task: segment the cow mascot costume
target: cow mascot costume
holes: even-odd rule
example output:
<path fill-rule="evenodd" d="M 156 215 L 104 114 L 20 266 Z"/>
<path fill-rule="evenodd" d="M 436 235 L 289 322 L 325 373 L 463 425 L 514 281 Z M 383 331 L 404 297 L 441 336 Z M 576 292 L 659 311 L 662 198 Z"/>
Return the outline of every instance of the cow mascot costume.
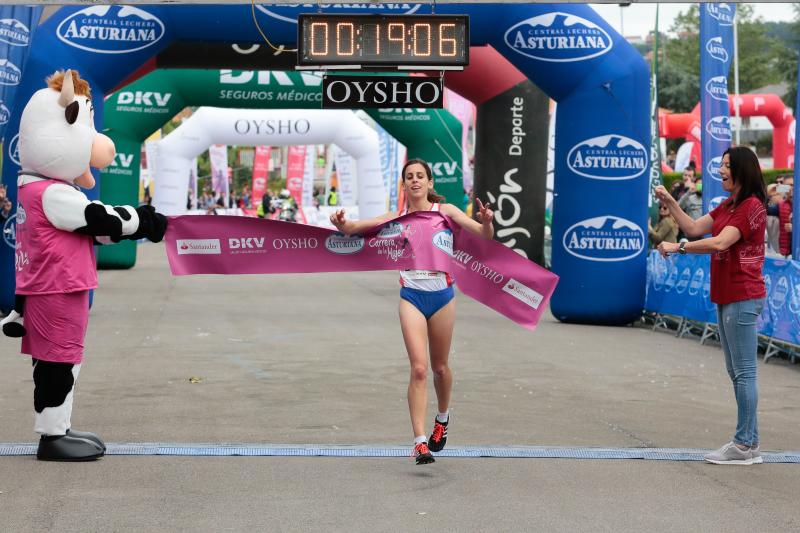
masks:
<path fill-rule="evenodd" d="M 89 291 L 97 287 L 94 245 L 144 238 L 157 242 L 163 238 L 167 219 L 150 207 L 108 206 L 96 201 L 91 202 L 77 187 L 91 189 L 96 185 L 89 167 L 103 168 L 112 163 L 115 153 L 113 141 L 95 130 L 89 84 L 74 71 L 58 72 L 47 79 L 48 87 L 35 93 L 23 110 L 19 129 L 19 158 L 22 169 L 19 173 L 16 236 L 16 289 L 15 308 L 2 322 L 3 333 L 11 337 L 22 337 L 22 353 L 30 355 L 33 363 L 35 431 L 41 435 L 37 453 L 37 459 L 56 461 L 85 461 L 97 459 L 105 453 L 105 444 L 96 434 L 71 429 L 71 415 L 75 382 L 80 371 L 89 312 Z"/>

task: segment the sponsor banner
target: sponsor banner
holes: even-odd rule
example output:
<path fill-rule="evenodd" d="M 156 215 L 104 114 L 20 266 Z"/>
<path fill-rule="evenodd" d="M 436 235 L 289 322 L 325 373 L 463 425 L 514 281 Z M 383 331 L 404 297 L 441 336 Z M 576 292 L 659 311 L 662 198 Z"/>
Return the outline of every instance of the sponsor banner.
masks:
<path fill-rule="evenodd" d="M 351 155 L 340 148 L 336 147 L 333 158 L 338 185 L 337 190 L 339 206 L 351 206 L 357 204 L 356 197 L 356 165 Z"/>
<path fill-rule="evenodd" d="M 700 8 L 700 37 L 701 47 L 700 58 L 701 114 L 701 140 L 704 182 L 703 187 L 703 212 L 710 212 L 712 199 L 728 196 L 723 188 L 718 169 L 722 154 L 731 145 L 732 135 L 730 123 L 727 80 L 733 53 L 733 31 L 732 24 L 736 8 L 735 4 L 721 3 L 701 3 Z"/>
<path fill-rule="evenodd" d="M 480 105 L 477 109 L 478 127 L 476 142 L 474 196 L 484 202 L 490 201 L 494 214 L 495 239 L 517 252 L 540 265 L 544 265 L 544 231 L 547 170 L 547 151 L 549 98 L 530 81 L 526 80 Z M 479 210 L 474 204 L 473 214 Z"/>
<path fill-rule="evenodd" d="M 165 25 L 157 16 L 145 10 L 130 6 L 92 6 L 75 12 L 63 19 L 56 29 L 57 38 L 67 45 L 84 51 L 101 54 L 124 54 L 139 51 L 154 45 L 164 37 Z"/>
<path fill-rule="evenodd" d="M 349 236 L 323 228 L 268 220 L 226 216 L 206 217 L 185 216 L 171 217 L 165 240 L 172 275 L 209 274 L 260 274 L 425 269 L 450 272 L 462 292 L 529 329 L 534 329 L 558 281 L 557 276 L 492 240 L 482 239 L 467 232 L 438 212 L 422 212 L 397 218 L 360 235 Z"/>
<path fill-rule="evenodd" d="M 317 152 L 316 145 L 306 145 L 305 158 L 303 170 L 302 195 L 301 206 L 313 206 L 314 185 L 316 154 Z"/>
<path fill-rule="evenodd" d="M 443 86 L 442 77 L 372 76 L 350 76 L 326 75 L 323 79 L 323 91 L 322 108 L 336 109 L 405 107 L 424 108 L 443 108 Z"/>
<path fill-rule="evenodd" d="M 253 206 L 257 207 L 261 205 L 264 195 L 267 190 L 268 174 L 268 166 L 271 155 L 271 147 L 260 145 L 255 147 L 253 163 L 252 192 L 252 198 Z"/>
<path fill-rule="evenodd" d="M 227 199 L 229 191 L 228 172 L 228 161 L 227 146 L 216 144 L 209 147 L 209 152 L 210 168 L 212 176 L 212 190 Z"/>
<path fill-rule="evenodd" d="M 664 259 L 654 250 L 648 258 L 647 289 L 645 309 L 649 311 L 683 317 L 700 322 L 717 323 L 717 307 L 710 299 L 710 255 L 674 255 Z M 787 342 L 800 345 L 800 262 L 767 257 L 765 261 L 763 273 L 767 290 L 767 296 L 763 310 L 758 320 L 758 333 Z"/>
<path fill-rule="evenodd" d="M 0 9 L 0 140 L 2 140 L 6 126 L 11 119 L 17 88 L 21 82 L 24 69 L 29 55 L 32 38 L 42 12 L 42 7 L 3 5 Z"/>
<path fill-rule="evenodd" d="M 306 162 L 306 145 L 299 146 L 293 145 L 288 148 L 287 155 L 286 187 L 289 191 L 290 195 L 294 198 L 297 205 L 302 205 L 302 195 L 303 189 L 304 169 Z"/>
<path fill-rule="evenodd" d="M 476 118 L 476 108 L 475 104 L 453 91 L 446 90 L 445 108 L 461 123 L 462 127 L 461 141 L 462 147 L 462 176 L 464 190 L 468 191 L 473 187 L 474 173 L 470 159 L 470 154 L 468 148 L 468 136 Z"/>
<path fill-rule="evenodd" d="M 562 12 L 551 12 L 521 21 L 507 30 L 504 37 L 506 45 L 517 53 L 540 61 L 560 63 L 582 61 L 600 56 L 609 52 L 614 45 L 609 33 L 596 23 L 574 14 Z"/>

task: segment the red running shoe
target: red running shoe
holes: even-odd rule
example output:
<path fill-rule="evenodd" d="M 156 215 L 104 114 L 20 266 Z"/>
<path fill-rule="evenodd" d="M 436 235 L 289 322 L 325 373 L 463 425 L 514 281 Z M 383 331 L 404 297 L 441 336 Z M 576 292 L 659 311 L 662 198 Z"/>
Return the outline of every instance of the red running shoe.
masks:
<path fill-rule="evenodd" d="M 435 462 L 434 458 L 431 454 L 427 443 L 421 442 L 416 444 L 412 455 L 415 459 L 417 465 L 427 464 Z"/>
<path fill-rule="evenodd" d="M 449 417 L 447 422 L 443 423 L 439 422 L 435 417 L 433 430 L 429 440 L 429 449 L 433 452 L 439 452 L 444 448 L 447 440 L 447 428 L 449 421 Z"/>

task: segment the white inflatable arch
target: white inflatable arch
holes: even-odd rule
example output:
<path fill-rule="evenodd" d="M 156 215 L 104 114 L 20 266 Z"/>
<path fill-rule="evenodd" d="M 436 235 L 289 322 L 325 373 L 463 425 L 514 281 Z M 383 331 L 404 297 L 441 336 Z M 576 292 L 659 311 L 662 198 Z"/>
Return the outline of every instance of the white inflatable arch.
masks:
<path fill-rule="evenodd" d="M 171 133 L 155 143 L 155 151 L 153 204 L 158 211 L 167 215 L 185 214 L 186 208 L 191 160 L 214 144 L 237 145 L 299 145 L 333 143 L 351 155 L 356 160 L 359 218 L 370 218 L 386 212 L 386 195 L 380 166 L 378 134 L 349 110 L 257 110 L 199 107 L 193 115 Z"/>

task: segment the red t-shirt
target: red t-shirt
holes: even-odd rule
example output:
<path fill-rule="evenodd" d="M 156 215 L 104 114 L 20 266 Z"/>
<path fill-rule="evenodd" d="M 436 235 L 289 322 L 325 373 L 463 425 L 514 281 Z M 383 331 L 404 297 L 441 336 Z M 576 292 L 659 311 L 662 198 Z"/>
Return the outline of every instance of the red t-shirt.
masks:
<path fill-rule="evenodd" d="M 711 301 L 722 305 L 740 301 L 767 297 L 762 273 L 764 261 L 765 249 L 766 212 L 764 204 L 756 197 L 751 196 L 735 208 L 731 208 L 731 202 L 724 202 L 710 213 L 713 220 L 712 236 L 718 236 L 726 225 L 736 227 L 743 236 L 727 250 L 713 253 L 711 257 Z"/>

